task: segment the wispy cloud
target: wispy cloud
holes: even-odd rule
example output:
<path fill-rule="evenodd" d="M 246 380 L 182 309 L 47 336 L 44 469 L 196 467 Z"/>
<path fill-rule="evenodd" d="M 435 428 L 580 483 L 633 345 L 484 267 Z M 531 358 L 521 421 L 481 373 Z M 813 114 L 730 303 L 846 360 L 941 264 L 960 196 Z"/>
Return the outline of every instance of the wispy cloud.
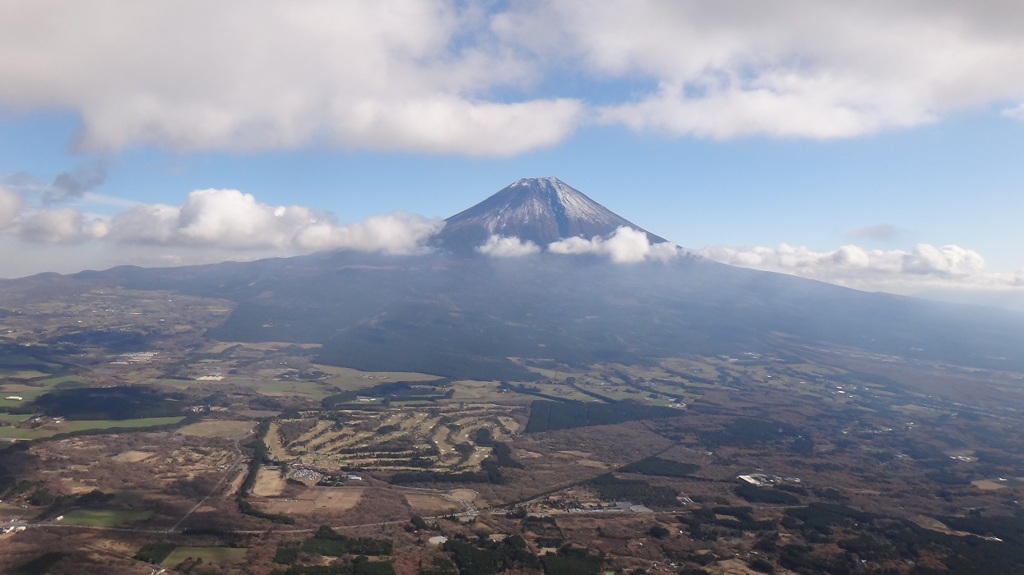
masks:
<path fill-rule="evenodd" d="M 124 204 L 125 200 L 118 200 L 97 194 L 93 190 L 102 187 L 106 180 L 106 167 L 102 162 L 94 161 L 87 163 L 83 163 L 69 170 L 60 172 L 49 184 L 26 172 L 18 172 L 0 177 L 0 185 L 14 192 L 32 195 L 45 205 L 50 205 L 76 201 L 76 200 L 94 198 Z"/>
<path fill-rule="evenodd" d="M 44 193 L 44 203 L 57 203 L 72 199 L 78 199 L 100 186 L 106 181 L 106 169 L 101 163 L 80 166 L 73 170 L 60 173 L 54 180 L 50 187 Z"/>
<path fill-rule="evenodd" d="M 19 215 L 23 209 L 24 204 L 20 195 L 4 188 L 0 186 L 0 233 L 4 233 Z"/>
<path fill-rule="evenodd" d="M 984 258 L 976 251 L 955 245 L 936 246 L 928 244 L 919 244 L 910 250 L 869 250 L 853 245 L 846 245 L 830 251 L 818 251 L 805 247 L 782 244 L 775 248 L 763 247 L 748 248 L 714 247 L 699 250 L 700 255 L 728 264 L 801 276 L 859 289 L 911 293 L 927 289 L 993 289 L 1024 288 L 1024 277 L 1020 274 L 1006 274 L 992 273 L 987 270 Z"/>
<path fill-rule="evenodd" d="M 1019 105 L 1007 108 L 1006 108 L 1001 112 L 1004 116 L 1018 120 L 1024 121 L 1024 103 L 1019 104 Z"/>

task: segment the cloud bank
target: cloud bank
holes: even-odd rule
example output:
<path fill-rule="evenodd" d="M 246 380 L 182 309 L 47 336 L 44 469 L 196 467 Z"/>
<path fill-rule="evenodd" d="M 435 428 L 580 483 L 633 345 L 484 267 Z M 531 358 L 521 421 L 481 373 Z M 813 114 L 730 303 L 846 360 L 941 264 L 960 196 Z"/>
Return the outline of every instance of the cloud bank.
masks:
<path fill-rule="evenodd" d="M 776 248 L 762 247 L 749 248 L 711 247 L 699 251 L 700 255 L 723 263 L 762 270 L 786 273 L 860 289 L 910 293 L 926 289 L 997 289 L 1024 288 L 1024 274 L 1001 274 L 987 272 L 983 256 L 975 251 L 954 245 L 936 246 L 928 244 L 918 244 L 911 250 L 869 250 L 853 245 L 846 245 L 830 251 L 816 251 L 809 248 L 782 244 Z"/>
<path fill-rule="evenodd" d="M 816 2 L 812 4 L 789 2 L 675 2 L 671 0 L 613 0 L 597 3 L 555 0 L 500 17 L 498 29 L 508 38 L 527 38 L 537 58 L 554 58 L 568 68 L 582 67 L 594 78 L 643 80 L 654 86 L 628 100 L 594 106 L 598 122 L 667 133 L 721 139 L 750 135 L 827 139 L 853 137 L 881 130 L 930 123 L 955 110 L 1010 104 L 1008 115 L 1019 117 L 1024 93 L 1024 78 L 1014 72 L 1024 60 L 1024 49 L 1012 24 L 1024 17 L 1024 5 L 1009 3 L 987 4 L 983 11 L 967 0 L 937 2 Z"/>
<path fill-rule="evenodd" d="M 676 246 L 668 242 L 652 244 L 645 233 L 624 226 L 618 228 L 608 239 L 597 237 L 587 240 L 577 237 L 570 238 L 549 244 L 548 251 L 552 253 L 569 255 L 588 254 L 604 255 L 617 263 L 635 263 L 648 260 L 665 261 L 673 258 L 680 254 L 681 250 Z"/>
<path fill-rule="evenodd" d="M 485 244 L 476 248 L 478 252 L 489 256 L 502 258 L 519 257 L 535 254 L 540 252 L 541 248 L 533 242 L 528 240 L 524 241 L 517 237 L 509 237 L 505 236 L 491 235 Z"/>
<path fill-rule="evenodd" d="M 0 29 L 5 48 L 0 54 L 0 108 L 15 112 L 72 111 L 82 120 L 79 148 L 98 151 L 153 146 L 179 151 L 260 151 L 318 146 L 503 157 L 557 144 L 585 123 L 627 126 L 633 130 L 720 139 L 757 135 L 806 138 L 848 138 L 883 130 L 934 122 L 955 111 L 997 107 L 1009 118 L 1024 119 L 1024 45 L 1019 40 L 1024 4 L 1010 2 L 988 3 L 982 9 L 968 0 L 889 2 L 779 2 L 632 0 L 468 3 L 451 0 L 315 0 L 258 2 L 245 6 L 184 0 L 118 1 L 11 0 L 5 3 Z"/>
<path fill-rule="evenodd" d="M 606 239 L 596 236 L 588 240 L 581 237 L 573 237 L 551 243 L 546 246 L 546 252 L 559 255 L 596 255 L 606 257 L 616 263 L 636 263 L 646 261 L 667 261 L 680 255 L 684 252 L 678 247 L 668 242 L 652 244 L 645 233 L 622 225 Z M 477 247 L 477 252 L 494 257 L 520 257 L 540 253 L 543 249 L 531 241 L 524 242 L 516 237 L 505 237 L 492 235 L 484 245 Z"/>
<path fill-rule="evenodd" d="M 301 206 L 272 206 L 258 202 L 254 196 L 230 189 L 193 190 L 181 206 L 158 204 L 137 205 L 109 217 L 90 215 L 73 208 L 31 207 L 16 193 L 0 188 L 0 234 L 31 243 L 68 245 L 94 241 L 110 242 L 122 245 L 139 245 L 242 250 L 271 250 L 285 254 L 339 249 L 394 254 L 411 254 L 423 251 L 425 241 L 443 227 L 443 221 L 402 213 L 372 217 L 362 222 L 340 225 L 333 215 Z"/>

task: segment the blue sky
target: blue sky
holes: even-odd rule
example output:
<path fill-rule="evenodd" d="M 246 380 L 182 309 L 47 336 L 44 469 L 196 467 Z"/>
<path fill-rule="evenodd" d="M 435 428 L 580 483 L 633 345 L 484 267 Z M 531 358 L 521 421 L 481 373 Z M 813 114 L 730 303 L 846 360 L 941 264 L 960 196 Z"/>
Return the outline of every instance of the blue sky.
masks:
<path fill-rule="evenodd" d="M 246 6 L 170 0 L 142 3 L 15 1 L 5 3 L 0 29 L 0 277 L 106 268 L 117 264 L 172 265 L 306 253 L 324 248 L 414 253 L 446 218 L 521 177 L 556 176 L 639 225 L 712 259 L 868 289 L 911 293 L 937 289 L 1019 291 L 1024 283 L 1024 160 L 1024 44 L 1014 25 L 1024 14 L 1014 3 L 930 2 L 776 2 L 574 1 L 530 2 L 267 2 Z"/>

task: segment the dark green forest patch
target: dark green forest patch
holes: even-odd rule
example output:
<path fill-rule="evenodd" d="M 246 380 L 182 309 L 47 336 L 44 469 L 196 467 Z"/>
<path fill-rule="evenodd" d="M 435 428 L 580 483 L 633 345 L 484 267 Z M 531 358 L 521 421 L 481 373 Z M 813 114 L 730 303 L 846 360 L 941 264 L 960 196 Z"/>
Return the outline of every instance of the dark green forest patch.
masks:
<path fill-rule="evenodd" d="M 35 400 L 34 405 L 45 415 L 53 417 L 63 417 L 70 420 L 121 420 L 176 416 L 181 414 L 185 407 L 182 401 L 184 396 L 180 394 L 165 394 L 146 387 L 123 386 L 104 388 L 82 388 L 60 389 L 42 395 Z"/>

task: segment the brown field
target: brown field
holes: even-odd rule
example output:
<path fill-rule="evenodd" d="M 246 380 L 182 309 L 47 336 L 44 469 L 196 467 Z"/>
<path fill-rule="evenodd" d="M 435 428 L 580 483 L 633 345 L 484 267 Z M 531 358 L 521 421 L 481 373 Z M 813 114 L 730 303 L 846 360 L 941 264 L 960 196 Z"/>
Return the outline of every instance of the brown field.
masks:
<path fill-rule="evenodd" d="M 111 458 L 113 461 L 125 463 L 133 463 L 145 461 L 155 456 L 156 454 L 152 452 L 140 451 L 124 451 Z"/>
<path fill-rule="evenodd" d="M 60 488 L 62 492 L 77 495 L 89 492 L 96 488 L 94 485 L 84 483 L 84 482 L 66 478 L 61 478 L 59 481 Z"/>
<path fill-rule="evenodd" d="M 279 469 L 273 468 L 262 467 L 257 474 L 257 479 L 253 488 L 253 494 L 260 497 L 275 497 L 279 495 L 283 492 L 286 485 L 286 480 L 281 474 Z"/>
<path fill-rule="evenodd" d="M 177 433 L 191 436 L 208 438 L 225 437 L 238 437 L 243 436 L 250 432 L 255 425 L 253 421 L 235 420 L 212 420 L 195 423 L 182 428 Z"/>
<path fill-rule="evenodd" d="M 269 499 L 264 502 L 260 502 L 259 506 L 268 513 L 288 515 L 295 514 L 300 515 L 309 514 L 321 510 L 327 510 L 333 512 L 345 511 L 353 508 L 358 504 L 364 493 L 365 488 L 314 488 L 304 493 L 301 497 L 293 499 Z"/>
<path fill-rule="evenodd" d="M 911 520 L 918 525 L 923 528 L 941 533 L 960 537 L 969 536 L 971 533 L 950 529 L 947 525 L 936 519 L 922 515 L 916 515 L 911 517 Z"/>
<path fill-rule="evenodd" d="M 720 573 L 724 575 L 757 575 L 760 573 L 752 569 L 746 565 L 743 561 L 736 559 L 729 559 L 724 561 L 720 561 L 715 564 L 717 568 L 721 569 Z"/>
<path fill-rule="evenodd" d="M 439 494 L 423 493 L 406 493 L 405 497 L 413 512 L 422 515 L 441 515 L 455 512 L 459 512 L 463 510 L 463 506 L 456 502 L 445 498 Z"/>
<path fill-rule="evenodd" d="M 973 486 L 985 491 L 991 491 L 1003 489 L 1007 486 L 1003 483 L 992 480 L 976 480 L 971 482 Z"/>

